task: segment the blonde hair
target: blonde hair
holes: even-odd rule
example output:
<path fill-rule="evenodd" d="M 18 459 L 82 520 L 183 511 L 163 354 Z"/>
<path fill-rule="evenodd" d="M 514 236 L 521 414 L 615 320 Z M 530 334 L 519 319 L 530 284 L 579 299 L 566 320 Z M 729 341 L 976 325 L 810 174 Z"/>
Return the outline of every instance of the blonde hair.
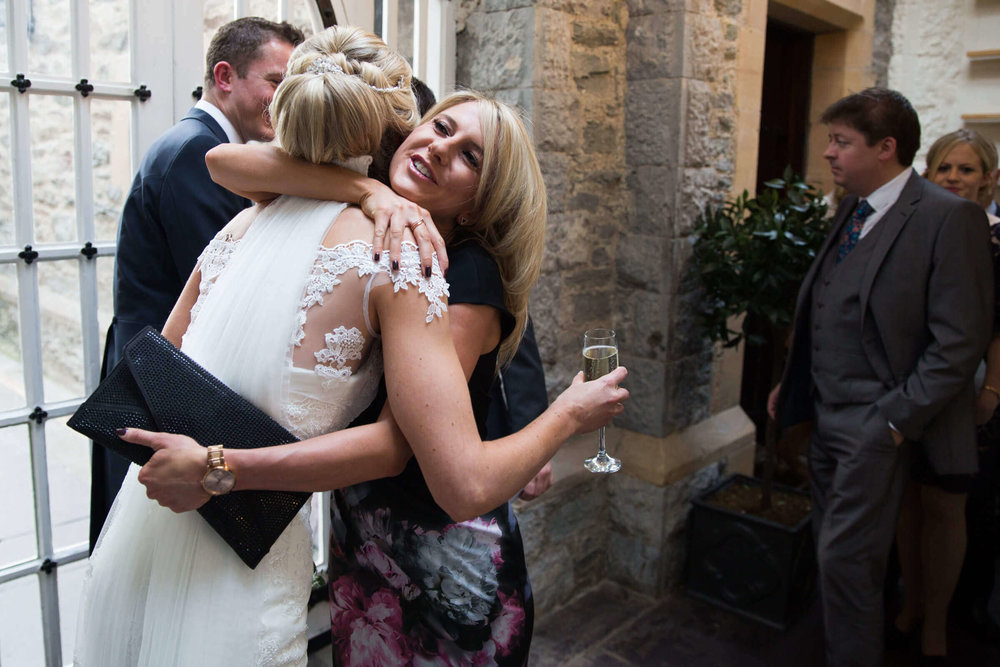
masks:
<path fill-rule="evenodd" d="M 378 150 L 384 131 L 391 130 L 405 134 L 412 130 L 418 119 L 415 99 L 410 88 L 411 69 L 404 59 L 386 46 L 377 36 L 355 27 L 333 26 L 311 37 L 296 48 L 289 59 L 286 76 L 275 92 L 270 108 L 271 119 L 277 141 L 288 154 L 316 163 L 329 163 L 364 155 L 372 155 Z"/>
<path fill-rule="evenodd" d="M 472 91 L 460 91 L 450 94 L 429 110 L 425 117 L 429 119 L 449 108 L 468 102 L 477 102 L 484 142 L 480 178 L 473 201 L 474 219 L 460 230 L 473 237 L 487 250 L 498 264 L 503 282 L 505 305 L 515 318 L 515 328 L 501 343 L 498 355 L 498 367 L 504 366 L 514 356 L 527 322 L 530 290 L 538 278 L 544 246 L 544 236 L 547 213 L 546 190 L 530 134 L 516 109 L 491 97 Z"/>
<path fill-rule="evenodd" d="M 995 185 L 993 174 L 998 168 L 998 155 L 997 150 L 993 143 L 974 130 L 964 128 L 944 135 L 932 144 L 927 155 L 927 168 L 922 176 L 932 180 L 942 162 L 954 148 L 961 144 L 968 144 L 980 160 L 984 176 L 990 176 L 988 182 L 981 186 L 977 193 L 977 202 L 984 207 L 988 205 L 992 198 Z"/>

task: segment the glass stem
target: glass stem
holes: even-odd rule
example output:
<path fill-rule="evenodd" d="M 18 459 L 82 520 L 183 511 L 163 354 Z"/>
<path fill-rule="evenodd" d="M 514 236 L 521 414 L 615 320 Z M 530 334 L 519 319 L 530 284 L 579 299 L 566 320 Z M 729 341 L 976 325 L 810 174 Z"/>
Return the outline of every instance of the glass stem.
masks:
<path fill-rule="evenodd" d="M 606 458 L 605 427 L 601 426 L 599 430 L 599 445 L 598 458 L 601 459 Z"/>

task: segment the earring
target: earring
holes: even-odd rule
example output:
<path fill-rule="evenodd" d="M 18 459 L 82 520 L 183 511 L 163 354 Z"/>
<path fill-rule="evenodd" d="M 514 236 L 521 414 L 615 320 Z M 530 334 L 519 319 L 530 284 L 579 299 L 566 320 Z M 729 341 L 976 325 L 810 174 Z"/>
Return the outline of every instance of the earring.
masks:
<path fill-rule="evenodd" d="M 459 225 L 463 226 L 467 226 L 469 223 L 468 217 L 462 216 L 459 219 Z"/>

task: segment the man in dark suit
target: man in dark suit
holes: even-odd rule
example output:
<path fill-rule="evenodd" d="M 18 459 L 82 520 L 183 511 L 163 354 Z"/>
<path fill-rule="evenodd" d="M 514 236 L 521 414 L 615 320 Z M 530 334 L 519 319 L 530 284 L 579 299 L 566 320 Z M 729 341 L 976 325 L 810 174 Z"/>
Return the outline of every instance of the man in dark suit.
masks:
<path fill-rule="evenodd" d="M 829 107 L 820 119 L 829 127 L 830 143 L 825 153 L 836 183 L 848 193 L 839 206 L 831 232 L 807 274 L 798 297 L 790 357 L 781 383 L 772 396 L 782 426 L 815 419 L 809 460 L 828 665 L 879 665 L 883 656 L 883 582 L 912 447 L 923 447 L 937 474 L 965 474 L 976 470 L 973 374 L 989 340 L 993 293 L 987 221 L 981 208 L 922 179 L 909 167 L 919 146 L 920 128 L 916 112 L 899 92 L 874 88 L 843 98 Z"/>
<path fill-rule="evenodd" d="M 205 153 L 223 142 L 268 141 L 274 138 L 267 111 L 276 86 L 282 81 L 290 53 L 304 39 L 301 31 L 287 23 L 277 23 L 250 16 L 221 26 L 209 45 L 203 97 L 187 115 L 154 142 L 143 159 L 128 196 L 119 224 L 114 281 L 114 317 L 105 346 L 104 372 L 109 371 L 121 357 L 123 346 L 145 326 L 162 327 L 204 247 L 235 214 L 252 203 L 212 182 L 205 163 Z M 91 514 L 90 536 L 92 549 L 129 464 L 125 459 L 94 445 L 92 463 Z"/>

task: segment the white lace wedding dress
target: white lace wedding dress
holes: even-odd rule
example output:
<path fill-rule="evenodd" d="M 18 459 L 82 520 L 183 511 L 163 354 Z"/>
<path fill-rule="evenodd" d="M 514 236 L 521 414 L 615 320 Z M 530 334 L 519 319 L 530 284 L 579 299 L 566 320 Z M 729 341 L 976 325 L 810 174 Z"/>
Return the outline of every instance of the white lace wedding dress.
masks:
<path fill-rule="evenodd" d="M 427 321 L 444 311 L 447 286 L 436 266 L 430 280 L 422 277 L 416 248 L 405 245 L 399 272 L 391 275 L 386 252 L 380 264 L 373 263 L 371 243 L 353 238 L 324 247 L 323 240 L 337 234 L 335 219 L 345 205 L 283 196 L 262 211 L 240 239 L 230 230 L 239 228 L 240 215 L 205 250 L 199 260 L 201 279 L 199 296 L 181 349 L 302 439 L 343 428 L 373 399 L 382 370 L 378 338 L 369 321 L 368 297 L 372 287 L 392 281 L 395 291 L 414 287 L 428 300 Z M 74 662 L 84 667 L 222 665 L 306 665 L 306 610 L 313 570 L 306 504 L 255 570 L 248 568 L 196 512 L 176 514 L 147 499 L 132 465 L 92 556 L 81 605 Z"/>

